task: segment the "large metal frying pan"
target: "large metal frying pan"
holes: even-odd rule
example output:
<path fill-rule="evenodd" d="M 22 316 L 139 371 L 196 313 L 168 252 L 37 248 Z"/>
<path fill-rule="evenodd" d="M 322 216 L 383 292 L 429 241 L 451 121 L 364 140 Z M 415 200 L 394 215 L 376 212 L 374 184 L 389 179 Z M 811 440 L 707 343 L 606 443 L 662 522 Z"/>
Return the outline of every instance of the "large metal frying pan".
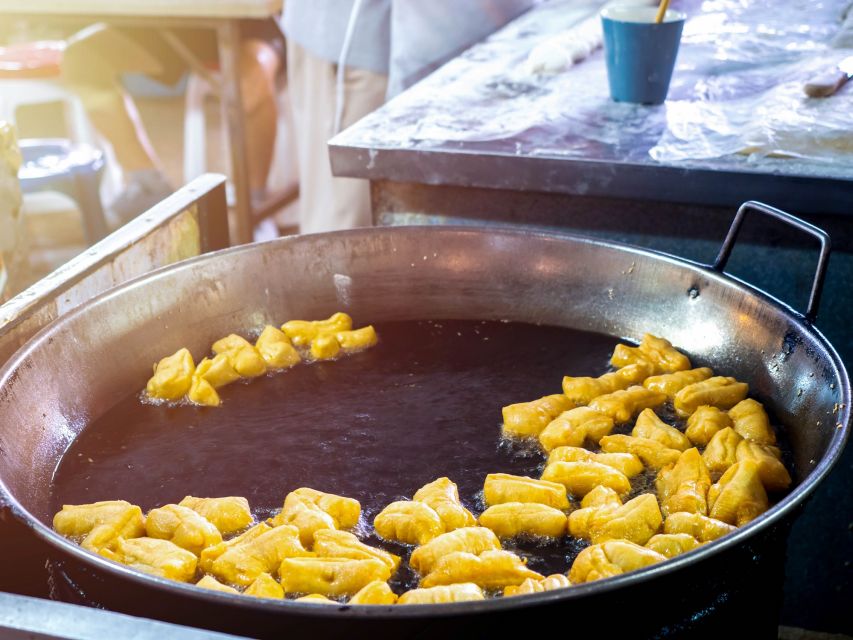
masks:
<path fill-rule="evenodd" d="M 59 571 L 94 601 L 112 609 L 249 635 L 339 637 L 502 636 L 519 620 L 543 630 L 552 622 L 576 633 L 583 630 L 644 636 L 731 632 L 735 620 L 738 635 L 775 634 L 785 543 L 791 519 L 837 459 L 848 433 L 851 385 L 836 352 L 812 325 L 829 248 L 824 235 L 802 222 L 757 204 L 743 207 L 715 267 L 698 265 L 657 253 L 572 236 L 448 227 L 384 228 L 288 238 L 221 251 L 162 269 L 104 294 L 43 330 L 0 369 L 0 493 L 6 513 L 23 521 L 55 550 Z M 144 384 L 151 362 L 182 346 L 204 353 L 212 340 L 237 328 L 246 329 L 283 318 L 323 316 L 341 308 L 373 321 L 434 318 L 504 319 L 590 330 L 637 340 L 646 330 L 670 338 L 695 360 L 750 382 L 753 393 L 765 402 L 787 428 L 798 486 L 770 511 L 730 536 L 663 564 L 609 580 L 522 598 L 424 607 L 352 607 L 264 601 L 211 592 L 143 575 L 92 555 L 51 531 L 51 478 L 69 444 L 88 423 Z M 757 208 L 819 235 L 823 248 L 809 309 L 805 316 L 722 272 L 744 212 Z"/>

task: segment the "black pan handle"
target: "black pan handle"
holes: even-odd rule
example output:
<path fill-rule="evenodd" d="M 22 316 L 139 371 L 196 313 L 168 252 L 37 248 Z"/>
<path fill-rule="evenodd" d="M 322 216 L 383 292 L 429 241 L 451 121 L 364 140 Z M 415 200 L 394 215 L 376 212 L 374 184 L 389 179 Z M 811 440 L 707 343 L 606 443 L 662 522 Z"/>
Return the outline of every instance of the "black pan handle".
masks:
<path fill-rule="evenodd" d="M 747 212 L 752 211 L 769 216 L 796 228 L 816 238 L 820 243 L 820 253 L 807 308 L 804 317 L 809 323 L 813 323 L 817 315 L 824 283 L 828 260 L 831 249 L 831 242 L 828 234 L 821 229 L 793 215 L 763 203 L 755 201 L 747 201 L 740 206 L 718 254 L 712 266 L 714 270 L 723 273 L 734 246 L 744 218 Z"/>

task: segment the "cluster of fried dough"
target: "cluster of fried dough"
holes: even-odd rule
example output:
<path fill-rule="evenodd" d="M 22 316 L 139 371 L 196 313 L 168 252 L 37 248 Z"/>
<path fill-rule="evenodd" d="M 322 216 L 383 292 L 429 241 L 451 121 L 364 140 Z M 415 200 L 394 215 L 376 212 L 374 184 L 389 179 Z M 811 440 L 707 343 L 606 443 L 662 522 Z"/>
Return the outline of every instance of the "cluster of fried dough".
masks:
<path fill-rule="evenodd" d="M 529 580 L 538 581 L 545 577 L 526 567 L 526 560 L 514 553 L 502 549 L 500 538 L 514 536 L 513 529 L 519 518 L 524 519 L 524 514 L 510 514 L 506 517 L 486 511 L 478 519 L 460 503 L 457 486 L 445 476 L 425 485 L 414 494 L 413 500 L 393 501 L 374 518 L 374 530 L 384 539 L 418 546 L 411 554 L 410 565 L 420 576 L 420 586 L 401 596 L 400 603 L 430 603 L 480 599 L 485 597 L 483 592 L 519 586 Z M 546 534 L 556 527 L 564 530 L 566 517 L 563 512 L 542 504 L 531 504 L 534 509 L 540 508 L 558 516 L 555 524 L 538 512 L 531 515 Z M 551 496 L 563 509 L 567 507 L 565 491 L 559 487 Z M 542 493 L 542 500 L 549 499 Z"/>
<path fill-rule="evenodd" d="M 494 529 L 495 519 L 486 516 L 497 509 L 502 520 L 495 531 L 516 534 L 565 536 L 559 525 L 559 500 L 543 488 L 563 487 L 567 495 L 581 500 L 580 507 L 566 517 L 568 534 L 593 543 L 577 556 L 567 576 L 572 583 L 601 579 L 659 562 L 717 538 L 751 521 L 769 508 L 767 492 L 787 489 L 792 481 L 775 446 L 776 436 L 762 404 L 747 397 L 748 385 L 729 377 L 715 376 L 709 367 L 693 368 L 688 358 L 664 339 L 646 334 L 639 346 L 617 345 L 610 362 L 617 370 L 595 378 L 565 376 L 562 393 L 503 407 L 505 436 L 535 438 L 549 456 L 540 480 L 492 476 L 486 481 L 486 501 L 502 503 L 488 508 L 479 521 Z M 624 501 L 632 491 L 631 479 L 647 469 L 654 473 L 656 494 L 646 492 Z M 654 411 L 668 402 L 685 422 L 683 430 L 664 422 Z M 512 499 L 503 498 L 510 493 L 489 486 L 501 481 L 516 485 Z M 611 434 L 616 426 L 629 424 L 636 418 L 630 434 Z"/>
<path fill-rule="evenodd" d="M 245 497 L 208 498 L 187 497 L 179 503 L 153 509 L 144 515 L 139 507 L 124 501 L 112 501 L 83 505 L 66 505 L 54 518 L 54 528 L 59 533 L 79 541 L 84 548 L 147 573 L 217 591 L 271 598 L 299 595 L 311 600 L 350 597 L 350 602 L 366 604 L 392 604 L 397 598 L 386 582 L 399 566 L 400 558 L 384 551 L 364 544 L 350 530 L 359 522 L 361 507 L 357 500 L 301 487 L 287 495 L 281 512 L 267 521 L 255 523 Z"/>
<path fill-rule="evenodd" d="M 618 369 L 597 378 L 563 378 L 563 393 L 503 408 L 504 433 L 536 439 L 549 456 L 540 479 L 495 472 L 486 476 L 483 488 L 484 511 L 478 517 L 462 504 L 456 484 L 444 476 L 422 486 L 410 499 L 392 502 L 373 518 L 374 531 L 383 539 L 414 546 L 408 562 L 419 578 L 419 585 L 398 597 L 388 584 L 403 559 L 384 550 L 364 544 L 352 531 L 362 514 L 359 501 L 303 487 L 288 494 L 279 514 L 255 524 L 245 498 L 190 498 L 143 513 L 139 507 L 120 501 L 65 507 L 53 518 L 56 531 L 80 541 L 84 548 L 146 572 L 216 590 L 272 598 L 288 597 L 322 603 L 381 604 L 424 604 L 480 600 L 493 593 L 511 596 L 538 593 L 620 574 L 661 562 L 725 535 L 762 514 L 769 506 L 767 491 L 785 490 L 792 482 L 775 445 L 775 433 L 761 404 L 746 397 L 748 386 L 728 377 L 715 377 L 709 368 L 696 368 L 667 341 L 647 334 L 638 348 L 618 344 L 610 361 Z M 565 573 L 545 576 L 528 568 L 526 559 L 502 547 L 503 541 L 523 536 L 560 540 L 570 536 L 590 542 Z M 287 323 L 284 332 L 298 348 L 316 344 L 318 323 Z M 653 411 L 668 401 L 685 422 L 680 428 L 666 423 Z M 656 492 L 633 495 L 632 479 L 652 472 Z M 632 422 L 630 434 L 612 434 L 615 427 Z M 340 339 L 335 337 L 345 350 L 365 345 Z"/>
<path fill-rule="evenodd" d="M 88 550 L 147 573 L 217 591 L 271 598 L 291 597 L 303 601 L 376 605 L 441 603 L 485 599 L 484 591 L 510 586 L 525 593 L 543 589 L 537 586 L 544 577 L 526 568 L 524 559 L 502 549 L 499 539 L 489 528 L 476 526 L 476 519 L 459 501 L 456 485 L 444 477 L 421 487 L 412 500 L 393 503 L 375 518 L 376 532 L 388 539 L 421 545 L 411 554 L 411 566 L 422 575 L 421 584 L 398 597 L 388 583 L 402 562 L 400 557 L 364 543 L 353 532 L 362 513 L 358 500 L 302 487 L 288 494 L 278 515 L 256 524 L 245 498 L 185 498 L 178 504 L 169 504 L 144 513 L 139 507 L 121 500 L 82 505 L 66 505 L 54 517 L 54 530 L 77 541 Z"/>
<path fill-rule="evenodd" d="M 377 335 L 372 325 L 353 330 L 351 316 L 339 312 L 324 320 L 314 321 L 293 320 L 285 323 L 280 329 L 268 324 L 253 344 L 239 335 L 231 334 L 215 342 L 212 346 L 213 356 L 204 358 L 195 366 L 190 350 L 183 348 L 155 363 L 153 374 L 146 385 L 146 393 L 151 398 L 172 401 L 186 399 L 193 404 L 218 407 L 221 401 L 217 389 L 242 378 L 254 378 L 272 371 L 287 369 L 305 360 L 326 360 L 365 349 L 377 344 Z"/>

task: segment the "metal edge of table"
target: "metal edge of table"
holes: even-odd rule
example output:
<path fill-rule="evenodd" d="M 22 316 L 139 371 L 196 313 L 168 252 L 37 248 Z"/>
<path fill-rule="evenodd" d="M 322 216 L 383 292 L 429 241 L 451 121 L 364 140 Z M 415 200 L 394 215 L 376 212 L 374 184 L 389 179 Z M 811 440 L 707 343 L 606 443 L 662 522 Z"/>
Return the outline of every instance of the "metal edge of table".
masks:
<path fill-rule="evenodd" d="M 135 640 L 159 640 L 163 638 L 178 640 L 237 640 L 236 636 L 122 614 L 94 608 L 5 593 L 0 593 L 0 636 L 8 640 L 53 640 L 59 638 L 71 640 L 99 640 L 103 638 L 131 638 Z"/>
<path fill-rule="evenodd" d="M 573 158 L 517 156 L 491 152 L 426 148 L 398 149 L 371 148 L 337 144 L 331 141 L 329 147 L 333 174 L 337 176 L 398 182 L 553 193 L 575 196 L 593 196 L 715 206 L 736 206 L 745 200 L 764 199 L 785 203 L 787 207 L 798 212 L 846 215 L 853 215 L 853 176 L 849 179 L 740 170 L 724 170 L 629 163 Z"/>
<path fill-rule="evenodd" d="M 237 2 L 223 3 L 214 10 L 209 9 L 207 13 L 202 13 L 197 2 L 191 4 L 175 2 L 161 10 L 156 8 L 144 11 L 127 10 L 126 6 L 122 7 L 123 2 L 68 2 L 60 3 L 55 0 L 48 3 L 29 2 L 25 4 L 20 0 L 0 0 L 0 15 L 24 19 L 37 18 L 46 20 L 53 19 L 86 19 L 91 17 L 108 20 L 125 18 L 135 20 L 139 19 L 174 20 L 200 20 L 261 19 L 280 14 L 283 8 L 283 0 L 267 0 L 263 2 L 243 3 Z M 158 11 L 169 11 L 164 15 L 158 15 Z M 97 5 L 102 4 L 103 9 Z"/>

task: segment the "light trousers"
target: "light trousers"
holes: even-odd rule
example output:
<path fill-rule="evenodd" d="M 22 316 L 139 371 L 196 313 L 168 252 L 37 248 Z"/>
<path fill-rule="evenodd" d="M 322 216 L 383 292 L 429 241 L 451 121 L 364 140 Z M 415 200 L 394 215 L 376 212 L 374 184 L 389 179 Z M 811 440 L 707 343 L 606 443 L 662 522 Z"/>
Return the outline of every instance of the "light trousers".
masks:
<path fill-rule="evenodd" d="M 300 205 L 300 233 L 313 233 L 368 226 L 372 223 L 368 180 L 336 177 L 332 175 L 327 142 L 333 136 L 336 107 L 336 64 L 314 56 L 289 39 L 287 49 L 288 89 L 292 104 L 299 171 Z M 342 129 L 351 125 L 384 103 L 388 77 L 364 69 L 348 68 L 345 75 L 344 102 Z"/>

